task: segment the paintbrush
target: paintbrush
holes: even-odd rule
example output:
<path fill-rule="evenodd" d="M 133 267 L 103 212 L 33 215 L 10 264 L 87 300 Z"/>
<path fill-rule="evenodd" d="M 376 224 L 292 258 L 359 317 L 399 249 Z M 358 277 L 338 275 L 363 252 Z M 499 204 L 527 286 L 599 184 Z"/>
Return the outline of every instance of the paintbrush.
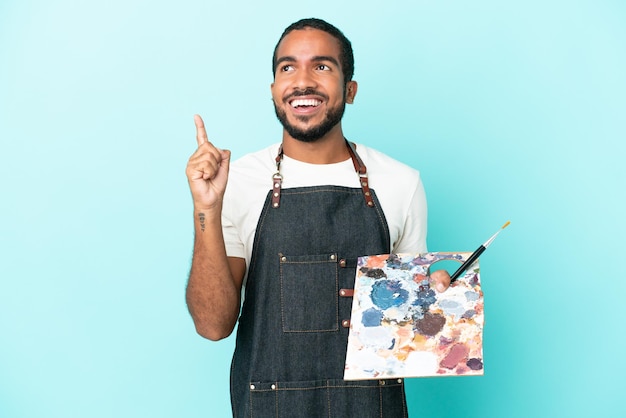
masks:
<path fill-rule="evenodd" d="M 490 245 L 500 232 L 510 224 L 510 221 L 507 221 L 500 229 L 475 251 L 471 255 L 451 276 L 451 283 L 455 281 L 460 275 L 464 273 L 467 268 L 471 266 L 476 260 L 486 249 Z"/>

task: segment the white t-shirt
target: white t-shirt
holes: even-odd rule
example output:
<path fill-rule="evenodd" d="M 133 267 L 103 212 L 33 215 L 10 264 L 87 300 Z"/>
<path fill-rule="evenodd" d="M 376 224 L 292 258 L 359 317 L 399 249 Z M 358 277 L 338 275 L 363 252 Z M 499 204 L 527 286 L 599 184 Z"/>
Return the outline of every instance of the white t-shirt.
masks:
<path fill-rule="evenodd" d="M 380 203 L 388 224 L 392 253 L 426 253 L 427 213 L 426 199 L 422 182 L 418 171 L 378 151 L 363 145 L 357 145 L 356 151 L 366 166 L 370 189 L 374 191 Z M 224 197 L 222 217 L 224 238 L 228 256 L 245 258 L 247 267 L 249 266 L 257 224 L 267 195 L 273 186 L 272 177 L 276 172 L 275 160 L 280 144 L 275 144 L 261 150 L 247 155 L 231 163 L 228 182 Z M 303 162 L 284 156 L 281 164 L 282 188 L 306 187 L 329 185 L 360 188 L 359 178 L 351 159 L 335 164 L 312 164 Z"/>

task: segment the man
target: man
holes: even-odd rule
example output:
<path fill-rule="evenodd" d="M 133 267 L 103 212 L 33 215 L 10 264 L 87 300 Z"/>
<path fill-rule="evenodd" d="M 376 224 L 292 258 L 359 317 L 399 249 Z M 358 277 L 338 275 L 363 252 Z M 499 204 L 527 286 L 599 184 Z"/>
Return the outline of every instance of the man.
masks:
<path fill-rule="evenodd" d="M 214 341 L 230 335 L 239 319 L 236 347 L 231 368 L 231 401 L 235 417 L 305 417 L 318 416 L 349 417 L 406 417 L 403 380 L 345 382 L 343 375 L 357 257 L 364 255 L 426 251 L 426 206 L 424 192 L 418 172 L 366 146 L 352 144 L 344 138 L 341 121 L 346 103 L 353 103 L 358 85 L 352 79 L 354 64 L 351 43 L 337 28 L 319 19 L 305 19 L 288 26 L 276 46 L 273 58 L 274 82 L 270 85 L 276 114 L 283 126 L 282 142 L 240 159 L 230 167 L 230 153 L 209 143 L 202 119 L 196 116 L 198 150 L 190 157 L 186 171 L 194 203 L 195 245 L 187 292 L 187 303 L 198 333 Z M 450 282 L 446 272 L 435 272 L 432 276 L 439 291 L 445 290 Z M 240 316 L 241 289 L 246 291 Z"/>

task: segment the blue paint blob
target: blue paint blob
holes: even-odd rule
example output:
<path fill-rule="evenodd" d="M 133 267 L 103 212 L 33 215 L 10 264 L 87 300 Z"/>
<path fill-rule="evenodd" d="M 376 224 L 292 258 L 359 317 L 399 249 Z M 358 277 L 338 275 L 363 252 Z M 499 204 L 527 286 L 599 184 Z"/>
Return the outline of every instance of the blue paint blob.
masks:
<path fill-rule="evenodd" d="M 372 285 L 371 299 L 374 304 L 381 309 L 387 309 L 392 307 L 399 306 L 406 302 L 408 299 L 409 294 L 407 290 L 403 289 L 400 282 L 396 280 L 381 280 Z"/>
<path fill-rule="evenodd" d="M 480 295 L 476 292 L 472 291 L 466 291 L 465 294 L 467 301 L 474 301 L 478 300 Z"/>
<path fill-rule="evenodd" d="M 416 297 L 412 304 L 415 306 L 420 306 L 424 312 L 428 311 L 431 305 L 436 302 L 436 295 L 434 291 L 429 288 L 425 288 L 427 289 L 416 291 Z"/>
<path fill-rule="evenodd" d="M 418 305 L 417 306 L 413 305 L 410 309 L 411 317 L 412 318 L 414 322 L 423 318 L 425 312 L 423 307 Z"/>
<path fill-rule="evenodd" d="M 460 317 L 465 313 L 465 309 L 462 305 L 457 302 L 453 300 L 443 300 L 439 302 L 439 307 L 443 310 L 446 315 L 454 315 Z"/>
<path fill-rule="evenodd" d="M 362 313 L 362 324 L 366 327 L 372 327 L 380 325 L 383 317 L 383 313 L 375 308 L 370 308 Z"/>

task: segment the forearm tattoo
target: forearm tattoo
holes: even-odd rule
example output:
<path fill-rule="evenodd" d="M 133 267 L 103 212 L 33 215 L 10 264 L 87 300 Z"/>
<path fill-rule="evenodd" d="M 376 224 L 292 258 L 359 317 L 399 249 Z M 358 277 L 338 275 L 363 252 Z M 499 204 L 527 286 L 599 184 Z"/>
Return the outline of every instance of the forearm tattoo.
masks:
<path fill-rule="evenodd" d="M 202 232 L 204 232 L 205 228 L 205 214 L 203 213 L 199 213 L 198 216 L 201 229 Z"/>

